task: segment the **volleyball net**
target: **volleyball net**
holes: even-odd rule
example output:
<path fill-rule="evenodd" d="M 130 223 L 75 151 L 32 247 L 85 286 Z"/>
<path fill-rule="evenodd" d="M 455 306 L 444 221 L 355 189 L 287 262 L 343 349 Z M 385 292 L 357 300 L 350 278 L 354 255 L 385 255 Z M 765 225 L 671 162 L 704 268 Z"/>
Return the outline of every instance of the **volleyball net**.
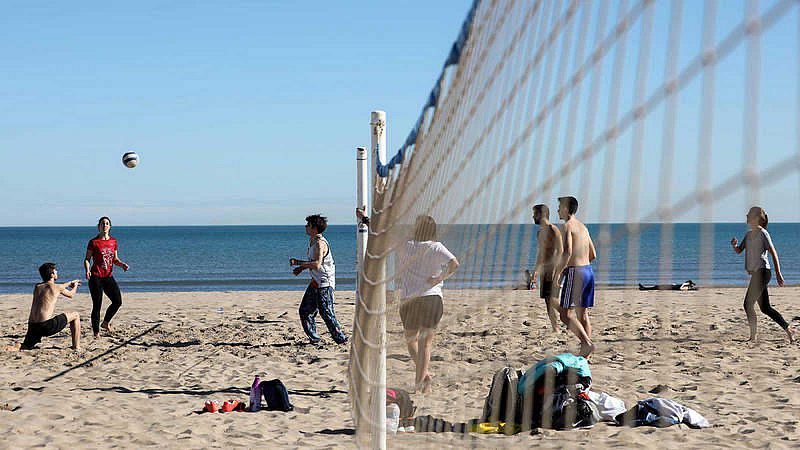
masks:
<path fill-rule="evenodd" d="M 573 195 L 580 201 L 578 216 L 590 225 L 600 255 L 596 265 L 598 283 L 625 286 L 643 279 L 668 283 L 689 272 L 700 283 L 715 284 L 721 274 L 714 251 L 721 240 L 713 222 L 741 222 L 748 207 L 757 203 L 770 211 L 788 210 L 783 221 L 796 221 L 800 194 L 800 88 L 800 9 L 796 0 L 752 1 L 498 1 L 475 1 L 415 126 L 397 152 L 386 154 L 386 117 L 373 112 L 371 153 L 374 167 L 369 238 L 359 278 L 350 363 L 350 394 L 359 443 L 377 445 L 386 412 L 380 406 L 385 386 L 409 386 L 408 362 L 399 360 L 406 347 L 397 317 L 396 281 L 404 270 L 392 255 L 409 237 L 417 216 L 430 216 L 438 223 L 437 234 L 462 264 L 445 286 L 483 310 L 503 301 L 519 283 L 522 270 L 532 268 L 536 250 L 536 229 L 531 223 L 531 207 L 542 202 L 555 210 L 557 196 Z M 695 250 L 687 260 L 675 238 L 690 234 Z M 481 405 L 462 405 L 465 416 Z M 465 356 L 483 346 L 461 349 Z M 679 229 L 679 222 L 691 223 L 690 230 Z M 486 371 L 497 367 L 489 357 Z"/>

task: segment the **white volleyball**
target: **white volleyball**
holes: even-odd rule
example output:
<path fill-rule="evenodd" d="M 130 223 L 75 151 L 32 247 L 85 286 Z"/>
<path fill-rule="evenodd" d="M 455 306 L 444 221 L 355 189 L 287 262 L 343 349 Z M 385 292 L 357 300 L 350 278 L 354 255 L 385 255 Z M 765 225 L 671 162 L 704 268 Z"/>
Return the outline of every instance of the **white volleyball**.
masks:
<path fill-rule="evenodd" d="M 126 152 L 122 157 L 122 161 L 125 166 L 129 168 L 133 168 L 137 166 L 139 162 L 139 156 L 137 153 L 130 151 L 132 152 Z"/>

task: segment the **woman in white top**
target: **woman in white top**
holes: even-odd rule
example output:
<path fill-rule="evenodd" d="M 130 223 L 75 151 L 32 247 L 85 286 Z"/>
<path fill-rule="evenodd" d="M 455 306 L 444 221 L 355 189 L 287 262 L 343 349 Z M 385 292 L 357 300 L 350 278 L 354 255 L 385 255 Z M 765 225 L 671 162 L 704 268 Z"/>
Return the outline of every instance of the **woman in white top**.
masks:
<path fill-rule="evenodd" d="M 754 307 L 757 302 L 762 312 L 771 318 L 786 331 L 789 341 L 794 343 L 794 330 L 778 312 L 769 303 L 768 285 L 771 278 L 770 264 L 768 258 L 768 253 L 771 254 L 775 270 L 778 285 L 782 287 L 784 283 L 777 252 L 766 229 L 768 225 L 768 216 L 763 208 L 755 206 L 748 211 L 746 218 L 750 229 L 740 243 L 734 237 L 730 242 L 737 255 L 745 250 L 745 267 L 751 278 L 745 296 L 744 305 L 750 329 L 750 341 L 757 342 L 757 315 Z"/>
<path fill-rule="evenodd" d="M 432 374 L 428 372 L 430 361 L 432 344 L 435 332 L 443 313 L 442 293 L 443 281 L 452 275 L 459 266 L 458 260 L 441 242 L 436 241 L 436 222 L 429 216 L 419 216 L 416 221 L 413 238 L 400 246 L 397 250 L 398 286 L 401 300 L 400 313 L 409 353 L 415 364 L 416 370 L 415 382 L 416 388 L 424 393 L 430 392 Z"/>

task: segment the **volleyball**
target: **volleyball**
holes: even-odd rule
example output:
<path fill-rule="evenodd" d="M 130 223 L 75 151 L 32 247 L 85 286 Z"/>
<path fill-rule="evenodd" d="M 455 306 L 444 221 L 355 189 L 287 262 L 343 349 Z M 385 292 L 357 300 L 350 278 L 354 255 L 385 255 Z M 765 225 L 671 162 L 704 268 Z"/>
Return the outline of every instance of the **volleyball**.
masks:
<path fill-rule="evenodd" d="M 129 168 L 133 168 L 137 166 L 139 162 L 139 156 L 137 153 L 130 151 L 132 152 L 126 152 L 122 157 L 122 161 L 125 166 Z"/>

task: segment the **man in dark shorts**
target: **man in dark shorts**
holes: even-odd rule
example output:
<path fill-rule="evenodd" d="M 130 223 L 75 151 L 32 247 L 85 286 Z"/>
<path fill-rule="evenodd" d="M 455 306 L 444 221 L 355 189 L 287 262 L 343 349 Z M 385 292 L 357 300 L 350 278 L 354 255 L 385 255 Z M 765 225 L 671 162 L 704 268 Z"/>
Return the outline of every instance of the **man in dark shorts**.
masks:
<path fill-rule="evenodd" d="M 549 208 L 543 204 L 533 206 L 533 222 L 539 226 L 537 237 L 537 258 L 532 279 L 535 287 L 538 279 L 539 295 L 545 302 L 547 312 L 553 332 L 559 332 L 559 307 L 558 290 L 553 290 L 556 266 L 560 259 L 563 249 L 563 243 L 561 234 L 557 226 L 549 222 Z"/>
<path fill-rule="evenodd" d="M 57 284 L 58 274 L 56 265 L 52 263 L 46 263 L 39 267 L 39 272 L 43 282 L 36 285 L 34 289 L 32 305 L 28 323 L 28 329 L 24 341 L 18 350 L 31 350 L 46 336 L 51 336 L 61 331 L 69 324 L 72 338 L 72 349 L 80 350 L 80 318 L 77 312 L 69 311 L 53 316 L 56 301 L 59 295 L 72 299 L 80 285 L 80 280 L 74 280 L 68 283 Z"/>

